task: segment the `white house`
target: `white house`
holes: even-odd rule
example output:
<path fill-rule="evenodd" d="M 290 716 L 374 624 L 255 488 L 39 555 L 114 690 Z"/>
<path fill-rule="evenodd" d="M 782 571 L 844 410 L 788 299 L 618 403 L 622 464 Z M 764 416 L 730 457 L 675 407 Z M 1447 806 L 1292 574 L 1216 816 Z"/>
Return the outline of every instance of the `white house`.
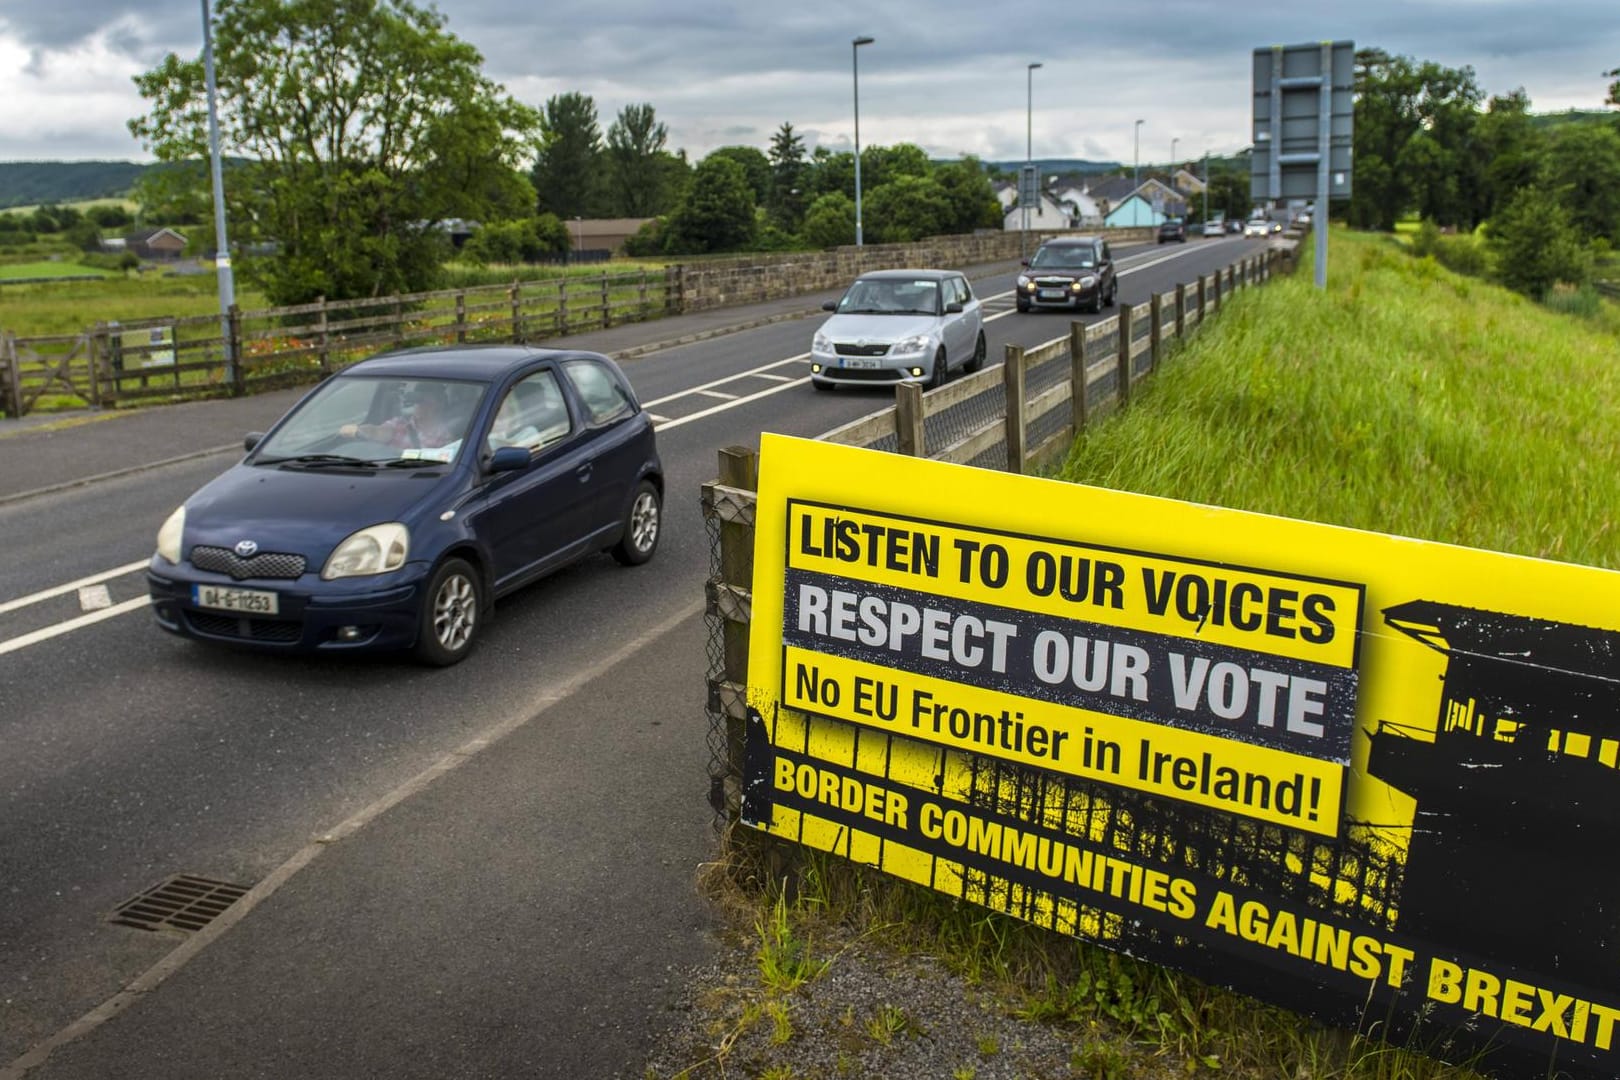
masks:
<path fill-rule="evenodd" d="M 1001 180 L 993 183 L 992 188 L 1004 212 L 1012 207 L 1017 202 L 1017 184 L 1011 181 Z"/>
<path fill-rule="evenodd" d="M 1027 226 L 1031 230 L 1041 229 L 1045 230 L 1073 228 L 1074 223 L 1068 208 L 1049 193 L 1042 192 L 1040 200 L 1029 208 Z M 1004 231 L 1019 231 L 1025 227 L 1024 209 L 1015 205 L 1004 213 Z"/>
<path fill-rule="evenodd" d="M 1081 226 L 1093 226 L 1100 225 L 1104 216 L 1100 203 L 1086 188 L 1072 185 L 1055 191 L 1054 196 L 1058 202 L 1067 206 L 1071 217 Z"/>

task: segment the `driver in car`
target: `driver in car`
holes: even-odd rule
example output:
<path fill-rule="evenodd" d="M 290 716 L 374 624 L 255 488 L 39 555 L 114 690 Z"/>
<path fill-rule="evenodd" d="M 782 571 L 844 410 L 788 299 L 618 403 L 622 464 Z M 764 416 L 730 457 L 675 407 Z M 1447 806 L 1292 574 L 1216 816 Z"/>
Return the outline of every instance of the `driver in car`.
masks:
<path fill-rule="evenodd" d="M 343 425 L 338 432 L 346 438 L 360 437 L 396 448 L 438 448 L 449 444 L 455 437 L 446 421 L 448 403 L 444 389 L 430 384 L 417 387 L 408 398 L 415 407 L 402 415 L 378 424 L 352 423 Z"/>

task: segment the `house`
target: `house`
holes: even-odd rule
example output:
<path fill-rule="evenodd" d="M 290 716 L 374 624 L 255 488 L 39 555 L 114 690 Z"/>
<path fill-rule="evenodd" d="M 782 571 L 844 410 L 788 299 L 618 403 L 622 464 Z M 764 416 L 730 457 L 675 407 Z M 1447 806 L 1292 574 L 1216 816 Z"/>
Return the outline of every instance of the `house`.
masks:
<path fill-rule="evenodd" d="M 134 233 L 125 238 L 125 248 L 143 259 L 164 260 L 178 259 L 184 251 L 188 242 L 186 237 L 171 228 L 164 227 Z"/>
<path fill-rule="evenodd" d="M 1187 212 L 1186 198 L 1159 179 L 1151 177 L 1137 185 L 1128 177 L 1113 177 L 1092 186 L 1089 192 L 1098 204 L 1103 223 L 1110 227 L 1136 227 L 1156 225 L 1171 217 L 1184 217 Z"/>
<path fill-rule="evenodd" d="M 1071 217 L 1081 226 L 1094 226 L 1102 224 L 1103 213 L 1097 201 L 1085 186 L 1069 185 L 1054 190 L 1053 195 L 1059 203 L 1067 206 Z"/>
<path fill-rule="evenodd" d="M 1171 182 L 1173 187 L 1178 191 L 1187 195 L 1197 195 L 1202 193 L 1206 186 L 1205 180 L 1186 168 L 1176 169 Z"/>
<path fill-rule="evenodd" d="M 1004 180 L 995 180 L 992 184 L 992 190 L 1004 212 L 1009 209 L 1016 203 L 1018 191 L 1016 181 Z"/>
<path fill-rule="evenodd" d="M 1049 230 L 1074 228 L 1074 222 L 1068 207 L 1057 200 L 1048 192 L 1042 192 L 1038 202 L 1029 208 L 1027 228 L 1031 230 Z M 1006 211 L 1004 217 L 1004 230 L 1016 232 L 1024 229 L 1026 225 L 1024 209 L 1016 205 Z"/>

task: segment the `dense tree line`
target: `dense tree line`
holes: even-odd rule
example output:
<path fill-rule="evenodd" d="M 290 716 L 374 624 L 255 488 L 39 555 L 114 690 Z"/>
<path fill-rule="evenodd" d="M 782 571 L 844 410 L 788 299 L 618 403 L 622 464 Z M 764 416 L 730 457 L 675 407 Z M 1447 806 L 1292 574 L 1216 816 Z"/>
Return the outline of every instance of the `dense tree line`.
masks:
<path fill-rule="evenodd" d="M 1497 275 L 1510 286 L 1540 298 L 1557 282 L 1583 283 L 1594 260 L 1620 242 L 1620 122 L 1550 124 L 1530 113 L 1531 101 L 1522 89 L 1486 98 L 1469 66 L 1456 69 L 1368 48 L 1357 53 L 1354 193 L 1346 211 L 1352 226 L 1393 231 L 1397 221 L 1415 212 L 1428 224 L 1419 249 L 1448 257 L 1464 268 L 1484 269 L 1483 256 L 1472 241 L 1450 244 L 1438 238 L 1442 232 L 1481 233 Z M 1619 79 L 1608 88 L 1607 104 L 1620 105 Z"/>

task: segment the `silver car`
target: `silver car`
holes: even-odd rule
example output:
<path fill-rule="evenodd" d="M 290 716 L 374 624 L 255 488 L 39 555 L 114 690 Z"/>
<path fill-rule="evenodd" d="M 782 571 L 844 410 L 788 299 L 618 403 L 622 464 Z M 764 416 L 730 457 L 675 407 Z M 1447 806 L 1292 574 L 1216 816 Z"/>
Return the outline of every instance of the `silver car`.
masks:
<path fill-rule="evenodd" d="M 816 332 L 811 349 L 811 381 L 817 390 L 832 390 L 835 386 L 913 383 L 931 387 L 941 385 L 952 367 L 973 373 L 983 365 L 987 353 L 981 306 L 961 272 L 936 270 L 887 270 L 865 274 L 854 282 L 839 301 L 826 303 L 823 308 L 836 313 Z"/>

